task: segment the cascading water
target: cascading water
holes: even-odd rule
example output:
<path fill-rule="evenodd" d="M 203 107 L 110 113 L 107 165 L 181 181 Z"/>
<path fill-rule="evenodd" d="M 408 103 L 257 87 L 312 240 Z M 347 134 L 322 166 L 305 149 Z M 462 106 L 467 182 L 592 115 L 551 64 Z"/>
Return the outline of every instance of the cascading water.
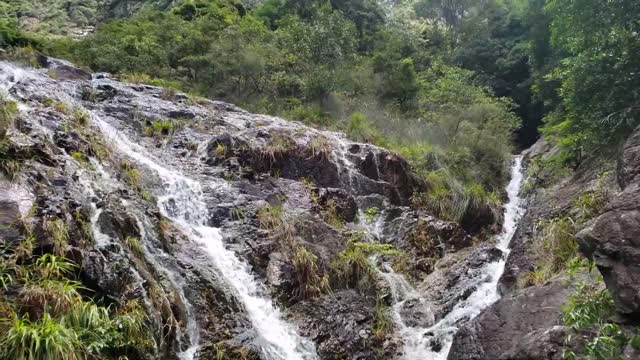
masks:
<path fill-rule="evenodd" d="M 119 151 L 138 163 L 156 172 L 163 182 L 164 190 L 158 197 L 158 203 L 161 213 L 176 225 L 193 241 L 200 244 L 212 259 L 216 269 L 235 291 L 238 298 L 244 305 L 254 328 L 260 337 L 262 351 L 267 359 L 306 360 L 316 358 L 315 349 L 312 343 L 296 334 L 292 326 L 282 320 L 280 313 L 269 298 L 261 294 L 261 288 L 251 274 L 247 264 L 237 258 L 233 252 L 225 248 L 219 229 L 207 225 L 208 212 L 199 183 L 160 165 L 148 155 L 146 149 L 129 141 L 125 136 L 99 117 L 93 115 L 93 120 L 97 123 L 103 133 Z M 186 352 L 192 356 L 197 348 L 197 342 Z M 227 185 L 219 183 L 220 188 Z"/>
<path fill-rule="evenodd" d="M 425 331 L 413 335 L 421 335 L 421 337 L 416 336 L 409 341 L 406 352 L 408 359 L 416 359 L 411 355 L 416 355 L 435 360 L 446 360 L 454 337 L 461 322 L 471 320 L 481 313 L 484 309 L 499 300 L 498 282 L 504 271 L 507 257 L 509 253 L 509 244 L 516 230 L 517 223 L 523 212 L 522 201 L 519 194 L 523 177 L 522 170 L 522 156 L 516 156 L 513 161 L 511 172 L 511 179 L 507 187 L 508 201 L 504 208 L 504 221 L 502 231 L 497 240 L 496 247 L 504 252 L 500 260 L 487 264 L 483 270 L 482 275 L 478 280 L 479 284 L 474 292 L 467 298 L 459 303 L 442 319 L 436 324 Z M 426 344 L 434 342 L 440 344 L 440 349 L 429 348 L 425 351 L 422 347 Z"/>
<path fill-rule="evenodd" d="M 448 355 L 454 336 L 462 322 L 471 320 L 500 298 L 497 285 L 500 277 L 503 273 L 509 251 L 509 244 L 515 232 L 518 219 L 523 214 L 522 200 L 518 197 L 523 176 L 521 166 L 522 156 L 515 156 L 511 170 L 511 179 L 506 189 L 508 196 L 508 201 L 504 208 L 504 222 L 502 232 L 497 238 L 496 248 L 500 249 L 503 253 L 503 257 L 498 261 L 487 264 L 482 271 L 481 276 L 475 279 L 476 290 L 468 297 L 459 303 L 443 318 L 435 324 L 429 327 L 409 326 L 402 315 L 402 310 L 405 303 L 412 300 L 422 307 L 423 317 L 431 317 L 431 319 L 422 319 L 424 323 L 433 324 L 433 314 L 429 309 L 429 304 L 424 301 L 417 290 L 413 288 L 403 275 L 395 273 L 390 267 L 386 267 L 379 273 L 389 285 L 394 302 L 393 309 L 393 317 L 398 329 L 398 333 L 404 342 L 403 358 L 407 360 L 423 359 L 428 360 L 445 360 Z"/>

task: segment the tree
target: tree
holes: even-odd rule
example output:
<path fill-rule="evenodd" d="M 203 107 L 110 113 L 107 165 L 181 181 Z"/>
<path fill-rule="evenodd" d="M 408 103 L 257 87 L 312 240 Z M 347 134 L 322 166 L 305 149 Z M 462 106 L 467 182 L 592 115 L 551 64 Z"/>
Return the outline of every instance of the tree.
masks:
<path fill-rule="evenodd" d="M 633 0 L 612 0 L 604 2 L 597 0 L 549 0 L 544 10 L 552 17 L 551 30 L 551 42 L 555 49 L 567 56 L 548 77 L 561 83 L 559 92 L 562 99 L 562 109 L 558 109 L 549 119 L 546 129 L 547 133 L 563 137 L 562 144 L 575 156 L 579 157 L 586 147 L 608 145 L 624 136 L 640 122 L 640 28 L 640 2 Z"/>

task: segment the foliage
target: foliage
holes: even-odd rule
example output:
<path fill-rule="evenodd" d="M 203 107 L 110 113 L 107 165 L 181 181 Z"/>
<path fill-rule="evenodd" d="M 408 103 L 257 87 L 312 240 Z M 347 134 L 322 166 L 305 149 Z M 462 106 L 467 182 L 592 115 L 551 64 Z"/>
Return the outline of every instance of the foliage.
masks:
<path fill-rule="evenodd" d="M 617 324 L 609 321 L 615 311 L 614 301 L 608 291 L 602 287 L 602 283 L 589 284 L 583 283 L 578 286 L 575 292 L 570 295 L 568 303 L 563 309 L 562 317 L 564 324 L 575 330 L 594 330 L 594 335 L 587 343 L 584 349 L 584 358 L 596 360 L 615 359 L 621 358 L 622 350 L 627 343 L 633 343 L 635 337 L 628 338 Z M 563 353 L 563 359 L 577 359 L 577 353 L 566 349 Z"/>
<path fill-rule="evenodd" d="M 303 246 L 299 246 L 293 254 L 293 266 L 294 266 L 298 284 L 297 295 L 301 299 L 305 300 L 313 298 L 330 291 L 329 279 L 327 275 L 322 273 L 319 268 L 317 262 L 319 258 Z"/>
<path fill-rule="evenodd" d="M 284 0 L 265 1 L 249 12 L 226 0 L 184 2 L 169 8 L 150 5 L 143 11 L 100 24 L 95 33 L 78 41 L 65 41 L 61 38 L 49 39 L 38 50 L 69 58 L 96 70 L 119 74 L 126 81 L 163 86 L 162 98 L 173 98 L 176 89 L 235 102 L 252 109 L 327 128 L 342 129 L 355 141 L 370 142 L 403 153 L 409 150 L 412 164 L 417 167 L 433 162 L 435 152 L 443 156 L 434 170 L 445 168 L 462 186 L 480 184 L 488 194 L 502 187 L 511 148 L 511 135 L 518 125 L 512 101 L 496 97 L 490 88 L 495 82 L 456 65 L 477 70 L 505 58 L 491 79 L 506 79 L 509 84 L 523 82 L 522 72 L 510 71 L 521 66 L 521 21 L 510 6 L 487 3 L 488 9 L 479 13 L 467 12 L 469 4 L 463 6 L 458 19 L 441 28 L 437 19 L 450 10 L 422 11 L 420 17 L 430 19 L 419 26 L 409 25 L 402 19 L 383 12 L 381 5 L 372 0 L 299 2 Z M 477 44 L 472 51 L 462 51 L 474 42 L 473 34 L 493 34 L 494 30 L 504 35 L 494 35 L 495 42 L 511 41 L 515 44 L 500 46 Z M 146 136 L 168 135 L 173 131 L 164 123 L 154 123 L 144 129 Z M 285 142 L 275 141 L 264 155 L 274 161 Z M 319 142 L 311 144 L 312 155 L 326 156 L 326 145 Z M 503 34 L 517 28 L 520 32 L 515 38 Z M 462 52 L 454 62 L 452 49 L 457 47 Z M 513 54 L 503 56 L 501 49 L 513 50 Z M 485 58 L 483 48 L 489 48 L 492 53 Z M 49 8 L 59 10 L 58 5 L 46 4 Z M 88 7 L 100 13 L 103 8 Z M 511 80 L 510 73 L 520 74 Z M 422 153 L 428 147 L 434 151 Z"/>
<path fill-rule="evenodd" d="M 549 135 L 556 136 L 564 150 L 578 162 L 595 147 L 604 149 L 625 136 L 639 123 L 639 95 L 636 90 L 640 82 L 637 72 L 640 62 L 636 55 L 640 49 L 640 25 L 635 21 L 640 13 L 640 3 L 630 0 L 617 0 L 612 2 L 551 0 L 546 3 L 545 11 L 551 19 L 551 32 L 550 41 L 555 51 L 563 55 L 562 60 L 547 74 L 547 80 L 558 83 L 561 102 L 548 118 L 544 131 Z"/>
<path fill-rule="evenodd" d="M 82 167 L 90 169 L 92 168 L 92 166 L 87 156 L 83 153 L 79 151 L 71 151 L 70 155 L 75 161 L 79 163 Z"/>
<path fill-rule="evenodd" d="M 355 141 L 363 142 L 374 143 L 379 139 L 380 135 L 377 131 L 368 121 L 365 115 L 361 113 L 357 112 L 350 116 L 347 124 L 346 133 L 348 137 Z"/>
<path fill-rule="evenodd" d="M 392 257 L 398 255 L 397 251 L 393 249 L 391 245 L 374 243 L 368 243 L 359 241 L 358 236 L 354 236 L 349 242 L 344 250 L 337 255 L 332 264 L 332 269 L 335 281 L 338 286 L 350 288 L 356 287 L 365 290 L 375 278 L 376 274 L 376 270 L 369 257 L 375 255 Z"/>
<path fill-rule="evenodd" d="M 0 93 L 0 140 L 4 138 L 7 131 L 13 124 L 16 117 L 18 113 L 18 108 L 16 103 L 7 99 L 2 95 Z"/>
<path fill-rule="evenodd" d="M 577 228 L 577 224 L 572 218 L 564 216 L 559 216 L 546 221 L 539 222 L 536 227 L 536 237 L 533 245 L 533 256 L 536 262 L 534 270 L 524 275 L 518 282 L 520 287 L 525 287 L 531 285 L 541 285 L 554 276 L 568 269 L 578 254 L 578 244 L 575 236 Z"/>
<path fill-rule="evenodd" d="M 131 236 L 127 236 L 125 240 L 125 242 L 128 248 L 137 256 L 143 256 L 144 252 L 144 248 L 140 241 L 141 240 L 137 237 Z"/>
<path fill-rule="evenodd" d="M 271 230 L 275 229 L 282 224 L 284 212 L 283 205 L 268 205 L 258 210 L 257 215 L 259 226 L 264 229 Z"/>
<path fill-rule="evenodd" d="M 52 239 L 53 246 L 53 250 L 56 255 L 64 256 L 65 254 L 69 239 L 68 229 L 66 224 L 63 219 L 57 218 L 47 222 L 47 230 L 50 235 Z"/>
<path fill-rule="evenodd" d="M 321 213 L 326 223 L 336 228 L 341 229 L 344 225 L 344 220 L 338 212 L 337 204 L 334 199 L 328 199 L 322 208 Z"/>
<path fill-rule="evenodd" d="M 153 137 L 171 136 L 177 130 L 179 126 L 174 122 L 167 120 L 161 121 L 157 120 L 153 121 L 147 123 L 147 125 L 144 130 L 144 136 Z"/>
<path fill-rule="evenodd" d="M 85 359 L 110 357 L 130 354 L 130 347 L 135 347 L 142 354 L 153 345 L 153 339 L 147 332 L 145 324 L 146 318 L 137 301 L 131 301 L 118 308 L 111 306 L 102 306 L 84 295 L 90 292 L 74 279 L 77 265 L 63 257 L 49 253 L 38 256 L 16 248 L 14 255 L 8 258 L 0 258 L 0 277 L 3 285 L 0 289 L 2 316 L 0 320 L 0 351 L 4 358 L 19 359 Z M 53 220 L 52 238 L 59 235 L 66 227 Z M 32 239 L 28 235 L 19 245 L 25 248 L 31 247 Z"/>
<path fill-rule="evenodd" d="M 383 339 L 389 334 L 393 333 L 393 320 L 389 313 L 389 309 L 380 299 L 376 303 L 376 313 L 375 320 L 373 328 L 373 333 L 375 337 L 379 339 Z"/>

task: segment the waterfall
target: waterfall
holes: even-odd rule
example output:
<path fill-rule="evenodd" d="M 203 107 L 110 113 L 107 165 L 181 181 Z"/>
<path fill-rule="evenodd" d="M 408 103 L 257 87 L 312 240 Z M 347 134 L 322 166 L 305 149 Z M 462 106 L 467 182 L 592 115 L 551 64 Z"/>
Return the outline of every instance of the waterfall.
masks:
<path fill-rule="evenodd" d="M 446 360 L 454 337 L 461 323 L 473 319 L 487 307 L 499 300 L 498 282 L 504 271 L 507 257 L 509 253 L 509 244 L 515 232 L 517 223 L 523 212 L 522 201 L 519 196 L 520 187 L 523 179 L 522 168 L 522 156 L 515 156 L 511 169 L 511 179 L 506 189 L 508 196 L 508 201 L 504 208 L 504 222 L 501 234 L 496 238 L 496 247 L 503 252 L 503 257 L 499 260 L 485 265 L 480 276 L 475 281 L 477 288 L 471 295 L 454 306 L 452 310 L 437 323 L 427 328 L 410 326 L 406 324 L 401 312 L 404 304 L 408 301 L 417 301 L 419 305 L 423 307 L 425 315 L 432 318 L 425 322 L 433 324 L 433 314 L 429 309 L 429 305 L 402 275 L 395 273 L 389 266 L 378 272 L 389 285 L 394 303 L 392 308 L 394 320 L 398 329 L 398 333 L 404 343 L 403 358 L 407 360 L 427 359 L 432 360 Z M 370 231 L 380 232 L 372 227 Z"/>
<path fill-rule="evenodd" d="M 296 360 L 316 359 L 315 349 L 312 343 L 296 334 L 294 328 L 283 320 L 279 311 L 268 297 L 262 293 L 260 286 L 251 273 L 248 265 L 242 261 L 231 251 L 225 248 L 219 229 L 207 225 L 209 215 L 207 207 L 203 199 L 201 184 L 161 165 L 150 156 L 145 148 L 130 141 L 122 134 L 98 116 L 92 116 L 95 123 L 118 150 L 139 164 L 147 167 L 155 172 L 163 182 L 163 193 L 158 196 L 158 205 L 162 214 L 169 219 L 193 241 L 202 246 L 212 260 L 216 270 L 225 279 L 245 308 L 253 326 L 259 336 L 260 346 L 267 359 Z M 187 353 L 193 355 L 199 344 L 195 343 Z M 215 185 L 221 187 L 228 186 L 223 181 Z"/>

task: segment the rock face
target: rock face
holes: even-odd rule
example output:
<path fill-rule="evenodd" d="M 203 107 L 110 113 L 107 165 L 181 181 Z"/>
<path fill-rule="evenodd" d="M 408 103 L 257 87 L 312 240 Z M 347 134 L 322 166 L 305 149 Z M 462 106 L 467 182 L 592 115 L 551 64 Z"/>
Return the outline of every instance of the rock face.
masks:
<path fill-rule="evenodd" d="M 489 359 L 512 360 L 531 360 L 562 359 L 562 348 L 565 337 L 558 337 L 564 333 L 560 325 L 561 306 L 565 304 L 569 291 L 561 278 L 542 287 L 532 287 L 516 292 L 504 297 L 484 311 L 476 318 L 461 328 L 455 337 L 448 360 L 482 360 Z"/>
<path fill-rule="evenodd" d="M 596 187 L 600 179 L 601 174 L 612 171 L 615 166 L 609 162 L 603 163 L 587 163 L 574 173 L 554 180 L 547 184 L 544 179 L 538 183 L 526 199 L 527 204 L 525 213 L 518 223 L 518 227 L 510 244 L 511 251 L 506 263 L 505 270 L 499 285 L 503 293 L 508 293 L 516 287 L 518 279 L 528 272 L 534 270 L 536 261 L 534 251 L 536 240 L 536 235 L 540 222 L 552 219 L 559 216 L 567 216 L 575 218 L 575 201 L 582 194 Z M 540 159 L 544 160 L 555 154 L 556 149 L 548 144 L 546 140 L 542 139 L 524 154 L 524 160 L 527 166 L 535 166 L 531 164 Z M 618 191 L 613 176 L 609 176 L 607 186 L 612 194 Z"/>
<path fill-rule="evenodd" d="M 619 163 L 618 179 L 624 190 L 608 204 L 604 213 L 597 219 L 593 225 L 578 234 L 581 250 L 594 261 L 604 278 L 607 287 L 613 295 L 618 311 L 626 316 L 636 319 L 640 319 L 640 150 L 640 127 L 633 134 L 626 142 Z"/>
<path fill-rule="evenodd" d="M 351 241 L 380 241 L 412 254 L 404 269 L 417 283 L 440 284 L 429 300 L 439 305 L 438 318 L 453 307 L 452 299 L 464 299 L 474 290 L 473 278 L 480 266 L 501 256 L 482 246 L 474 250 L 473 238 L 455 223 L 442 221 L 421 210 L 411 208 L 411 197 L 426 187 L 401 156 L 376 146 L 351 142 L 343 134 L 315 129 L 269 116 L 251 114 L 230 104 L 191 97 L 152 86 L 122 83 L 105 74 L 91 74 L 55 59 L 42 59 L 43 69 L 20 70 L 3 63 L 0 70 L 9 72 L 10 94 L 24 109 L 8 133 L 8 153 L 23 165 L 14 182 L 28 201 L 24 204 L 21 196 L 0 197 L 0 224 L 11 224 L 11 229 L 0 229 L 4 242 L 19 242 L 22 234 L 13 225 L 25 216 L 32 204 L 37 211 L 27 217 L 37 231 L 37 252 L 47 252 L 54 246 L 48 235 L 49 222 L 61 220 L 70 228 L 66 254 L 81 266 L 79 281 L 109 303 L 121 304 L 133 299 L 143 303 L 159 346 L 153 358 L 174 358 L 198 340 L 200 359 L 216 358 L 223 349 L 228 356 L 262 358 L 263 340 L 256 332 L 244 305 L 202 247 L 192 242 L 179 225 L 162 216 L 157 200 L 167 195 L 169 185 L 159 175 L 160 167 L 173 170 L 201 184 L 202 199 L 209 214 L 206 224 L 219 229 L 227 249 L 247 264 L 257 283 L 259 296 L 275 300 L 288 320 L 314 343 L 321 358 L 386 359 L 400 356 L 400 340 L 390 331 L 375 336 L 379 284 L 357 290 L 334 280 L 331 265 Z M 314 264 L 309 266 L 320 279 L 331 279 L 334 292 L 305 288 L 304 264 L 298 257 L 302 248 Z M 106 137 L 105 125 L 136 143 L 128 153 L 117 147 L 114 132 Z M 423 313 L 418 305 L 408 302 L 404 316 L 425 327 Z M 143 161 L 134 154 L 146 153 L 154 162 Z M 360 237 L 365 228 L 373 231 L 366 240 Z M 435 268 L 440 275 L 428 280 Z"/>

